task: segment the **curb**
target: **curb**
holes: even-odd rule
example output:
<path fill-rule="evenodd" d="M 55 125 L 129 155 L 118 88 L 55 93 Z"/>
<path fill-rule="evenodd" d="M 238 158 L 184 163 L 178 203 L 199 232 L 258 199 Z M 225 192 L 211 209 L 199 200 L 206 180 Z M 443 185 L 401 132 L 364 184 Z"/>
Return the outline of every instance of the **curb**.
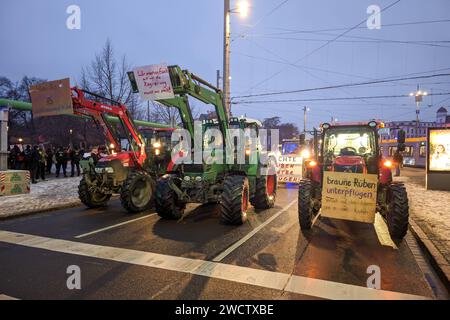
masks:
<path fill-rule="evenodd" d="M 79 201 L 80 202 L 75 202 L 62 205 L 54 207 L 52 207 L 37 209 L 15 213 L 3 216 L 0 216 L 0 221 L 4 221 L 6 220 L 27 216 L 37 214 L 46 213 L 59 210 L 68 209 L 76 207 L 80 207 L 84 205 Z M 110 200 L 115 200 L 119 199 L 119 195 L 113 195 Z"/>
<path fill-rule="evenodd" d="M 71 203 L 54 207 L 50 207 L 41 209 L 37 209 L 15 213 L 4 216 L 0 216 L 0 221 L 2 221 L 21 217 L 36 214 L 45 213 L 58 210 L 67 209 L 80 206 L 82 205 L 81 202 L 77 202 L 79 203 Z"/>
<path fill-rule="evenodd" d="M 419 243 L 420 247 L 424 250 L 425 254 L 442 282 L 448 291 L 450 292 L 450 265 L 444 257 L 439 251 L 436 247 L 414 220 L 410 218 L 409 224 L 409 228 L 411 232 Z"/>

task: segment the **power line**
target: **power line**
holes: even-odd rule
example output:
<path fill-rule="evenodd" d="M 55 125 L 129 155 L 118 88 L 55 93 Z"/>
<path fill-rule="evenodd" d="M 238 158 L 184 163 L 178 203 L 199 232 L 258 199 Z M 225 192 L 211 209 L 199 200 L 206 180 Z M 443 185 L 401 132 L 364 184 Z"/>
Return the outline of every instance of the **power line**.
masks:
<path fill-rule="evenodd" d="M 325 32 L 346 30 L 346 28 L 331 28 L 327 29 L 309 30 L 297 30 L 281 28 L 275 28 L 273 29 L 284 30 L 287 32 L 272 33 L 266 35 L 282 35 L 287 34 L 308 33 Z M 383 24 L 383 28 L 388 27 L 398 26 L 415 25 L 426 24 L 441 23 L 445 23 L 450 22 L 450 19 L 443 19 L 439 20 L 435 20 L 415 21 L 399 23 Z M 358 27 L 354 29 L 366 29 L 366 27 Z"/>
<path fill-rule="evenodd" d="M 250 95 L 238 96 L 231 98 L 233 99 L 250 98 L 255 97 L 268 96 L 298 93 L 316 91 L 334 89 L 339 88 L 360 86 L 374 84 L 393 82 L 399 81 L 424 79 L 433 78 L 437 77 L 450 76 L 450 73 L 440 73 L 442 74 L 427 75 L 411 77 L 407 77 L 391 79 L 385 79 L 370 81 L 355 83 L 344 84 L 338 85 L 321 87 L 304 89 L 285 91 L 272 92 L 268 93 L 263 93 Z"/>
<path fill-rule="evenodd" d="M 341 33 L 332 39 L 328 41 L 324 44 L 320 46 L 293 62 L 293 64 L 296 64 L 301 61 L 307 58 L 313 54 L 327 46 L 355 29 L 366 22 L 367 21 L 365 18 L 364 20 L 360 22 L 356 25 L 352 27 Z M 283 72 L 286 68 L 284 68 L 265 79 L 249 89 L 250 90 L 270 80 L 279 74 Z M 385 11 L 389 9 L 401 1 L 402 0 L 396 0 L 396 1 L 392 3 L 386 7 L 380 10 L 380 13 Z"/>
<path fill-rule="evenodd" d="M 383 95 L 381 96 L 375 96 L 353 97 L 342 97 L 324 98 L 302 99 L 297 99 L 275 100 L 271 100 L 249 101 L 240 101 L 232 102 L 232 104 L 246 104 L 269 103 L 273 103 L 302 102 L 325 101 L 329 101 L 352 100 L 374 99 L 395 98 L 400 98 L 411 97 L 408 95 Z M 446 92 L 444 93 L 436 93 L 428 94 L 428 96 L 435 96 L 450 95 L 450 92 Z"/>

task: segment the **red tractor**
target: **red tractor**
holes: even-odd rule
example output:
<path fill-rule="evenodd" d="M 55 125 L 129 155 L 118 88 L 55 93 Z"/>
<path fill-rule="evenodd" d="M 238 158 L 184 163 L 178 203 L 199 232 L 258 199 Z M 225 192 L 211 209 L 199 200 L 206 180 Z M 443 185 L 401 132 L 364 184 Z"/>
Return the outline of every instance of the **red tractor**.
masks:
<path fill-rule="evenodd" d="M 394 182 L 392 176 L 392 162 L 382 158 L 379 146 L 379 140 L 378 129 L 385 127 L 381 122 L 371 121 L 367 123 L 358 123 L 322 124 L 321 129 L 320 145 L 317 136 L 314 149 L 318 151 L 314 158 L 305 161 L 304 178 L 299 182 L 298 203 L 298 210 L 301 229 L 306 230 L 311 229 L 313 220 L 322 207 L 322 200 L 323 178 L 325 172 L 335 172 L 367 174 L 377 175 L 378 181 L 376 188 L 376 211 L 380 213 L 386 221 L 391 238 L 395 241 L 401 241 L 406 234 L 408 227 L 409 209 L 406 189 L 402 183 Z M 404 143 L 404 132 L 400 132 L 398 140 L 400 152 Z"/>
<path fill-rule="evenodd" d="M 61 85 L 53 85 L 62 81 L 42 84 L 38 87 L 31 89 L 33 102 L 33 108 L 48 108 L 48 103 L 54 101 L 70 101 L 74 114 L 92 119 L 102 130 L 108 142 L 104 155 L 97 159 L 91 156 L 85 158 L 79 163 L 83 169 L 83 175 L 78 188 L 79 198 L 87 207 L 94 208 L 106 205 L 112 194 L 119 193 L 122 205 L 128 212 L 133 213 L 143 211 L 151 206 L 154 196 L 155 181 L 160 175 L 165 173 L 165 169 L 161 171 L 162 157 L 166 155 L 161 153 L 161 141 L 157 140 L 148 148 L 145 140 L 137 129 L 125 105 L 76 87 L 66 88 Z M 151 136 L 155 137 L 158 130 L 170 132 L 174 130 L 163 125 L 154 124 Z M 89 99 L 85 96 L 90 95 L 94 100 Z"/>

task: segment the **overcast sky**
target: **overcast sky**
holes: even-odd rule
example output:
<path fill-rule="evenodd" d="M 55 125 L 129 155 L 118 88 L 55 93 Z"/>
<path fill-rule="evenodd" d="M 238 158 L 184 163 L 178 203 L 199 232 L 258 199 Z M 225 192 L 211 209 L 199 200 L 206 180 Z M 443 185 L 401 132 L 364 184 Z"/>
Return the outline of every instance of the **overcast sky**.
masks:
<path fill-rule="evenodd" d="M 450 21 L 428 23 L 424 22 L 450 19 L 450 0 L 403 0 L 381 13 L 381 30 L 369 30 L 365 23 L 325 46 L 327 42 L 367 19 L 367 7 L 374 4 L 384 8 L 397 0 L 250 0 L 250 14 L 245 20 L 234 14 L 231 21 L 232 38 L 231 55 L 231 93 L 233 97 L 267 92 L 304 89 L 393 77 L 450 73 Z M 215 84 L 216 70 L 222 68 L 223 36 L 223 0 L 217 0 L 127 0 L 85 0 L 0 0 L 0 41 L 1 45 L 0 74 L 16 81 L 25 75 L 53 80 L 70 76 L 73 82 L 79 79 L 81 68 L 89 63 L 109 37 L 118 55 L 126 54 L 129 61 L 136 66 L 165 62 L 180 65 Z M 385 120 L 415 120 L 415 107 L 413 98 L 397 98 L 279 103 L 264 103 L 233 105 L 233 113 L 260 119 L 277 115 L 284 120 L 303 126 L 303 106 L 309 106 L 308 127 L 330 120 L 331 116 L 343 121 L 377 118 Z M 258 101 L 403 95 L 415 90 L 418 83 L 429 92 L 438 93 L 450 92 L 450 77 L 443 77 L 341 89 L 244 99 Z M 450 105 L 450 95 L 424 98 L 421 119 L 434 120 L 437 107 Z M 66 25 L 66 7 L 76 3 L 81 9 L 81 30 L 67 30 Z M 239 0 L 232 0 L 233 5 Z"/>

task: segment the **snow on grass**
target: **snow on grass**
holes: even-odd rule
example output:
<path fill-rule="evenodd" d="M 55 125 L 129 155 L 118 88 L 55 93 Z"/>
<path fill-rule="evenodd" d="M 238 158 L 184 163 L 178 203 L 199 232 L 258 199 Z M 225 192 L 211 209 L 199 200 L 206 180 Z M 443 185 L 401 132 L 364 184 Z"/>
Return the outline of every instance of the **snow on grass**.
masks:
<path fill-rule="evenodd" d="M 25 194 L 10 196 L 0 196 L 0 218 L 54 209 L 82 204 L 78 198 L 77 190 L 80 179 L 80 177 L 74 177 L 72 178 L 57 178 L 35 184 L 31 184 L 31 191 L 29 194 Z"/>

